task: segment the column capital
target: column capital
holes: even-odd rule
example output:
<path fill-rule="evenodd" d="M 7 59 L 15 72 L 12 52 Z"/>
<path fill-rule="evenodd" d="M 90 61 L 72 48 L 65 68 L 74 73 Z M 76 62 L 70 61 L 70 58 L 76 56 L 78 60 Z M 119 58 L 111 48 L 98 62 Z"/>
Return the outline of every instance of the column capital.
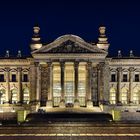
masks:
<path fill-rule="evenodd" d="M 119 72 L 123 71 L 122 70 L 122 67 L 118 67 L 117 70 Z"/>
<path fill-rule="evenodd" d="M 104 67 L 105 63 L 104 62 L 100 62 L 97 66 L 98 72 L 100 70 Z"/>
<path fill-rule="evenodd" d="M 87 67 L 88 65 L 90 67 L 92 64 L 92 62 L 88 61 L 87 63 Z"/>
<path fill-rule="evenodd" d="M 5 67 L 5 71 L 8 72 L 10 71 L 10 67 Z"/>
<path fill-rule="evenodd" d="M 17 70 L 19 72 L 23 71 L 22 70 L 22 67 L 18 67 Z"/>
<path fill-rule="evenodd" d="M 79 61 L 75 61 L 74 63 L 74 67 L 77 68 L 78 68 L 79 64 Z"/>
<path fill-rule="evenodd" d="M 39 66 L 39 62 L 34 62 L 35 67 L 38 67 Z"/>
<path fill-rule="evenodd" d="M 135 71 L 134 70 L 134 67 L 130 67 L 129 70 L 131 72 Z"/>
<path fill-rule="evenodd" d="M 48 67 L 52 67 L 53 66 L 52 62 L 47 62 Z"/>
<path fill-rule="evenodd" d="M 97 71 L 100 72 L 101 70 L 100 66 L 98 64 L 97 69 Z"/>
<path fill-rule="evenodd" d="M 65 61 L 62 61 L 61 59 L 60 64 L 61 68 L 64 68 L 65 66 Z"/>
<path fill-rule="evenodd" d="M 98 67 L 93 67 L 93 71 L 96 72 L 98 71 Z"/>
<path fill-rule="evenodd" d="M 91 69 L 92 65 L 92 62 L 87 62 L 87 69 Z"/>

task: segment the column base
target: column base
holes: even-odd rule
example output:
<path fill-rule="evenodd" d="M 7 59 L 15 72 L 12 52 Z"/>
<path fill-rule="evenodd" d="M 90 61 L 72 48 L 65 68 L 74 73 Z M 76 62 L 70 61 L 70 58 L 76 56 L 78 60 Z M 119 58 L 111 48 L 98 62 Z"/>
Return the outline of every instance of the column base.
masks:
<path fill-rule="evenodd" d="M 93 107 L 93 102 L 90 100 L 88 100 L 87 103 L 87 108 L 89 108 Z"/>
<path fill-rule="evenodd" d="M 75 108 L 79 108 L 80 106 L 79 100 L 77 98 L 74 102 L 74 106 Z"/>
<path fill-rule="evenodd" d="M 117 104 L 118 106 L 122 106 L 122 105 L 121 101 L 118 101 Z"/>
<path fill-rule="evenodd" d="M 65 108 L 65 100 L 63 98 L 60 102 L 59 107 L 61 108 Z"/>
<path fill-rule="evenodd" d="M 9 105 L 10 104 L 8 100 L 7 102 L 4 102 L 4 104 Z"/>
<path fill-rule="evenodd" d="M 52 108 L 53 107 L 53 103 L 52 100 L 48 100 L 46 104 L 46 108 Z"/>

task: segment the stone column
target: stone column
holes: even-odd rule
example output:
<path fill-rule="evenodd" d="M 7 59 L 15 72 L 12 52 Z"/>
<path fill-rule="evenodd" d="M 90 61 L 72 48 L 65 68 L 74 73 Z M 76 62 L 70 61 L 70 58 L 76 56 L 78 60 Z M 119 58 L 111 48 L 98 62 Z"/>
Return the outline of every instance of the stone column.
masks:
<path fill-rule="evenodd" d="M 103 76 L 102 74 L 103 78 L 102 76 L 103 80 L 103 99 L 104 105 L 108 105 L 109 103 L 109 88 L 110 74 L 109 63 L 107 62 L 105 62 L 103 68 Z"/>
<path fill-rule="evenodd" d="M 6 67 L 8 68 L 5 68 L 5 75 L 6 79 L 5 77 L 6 83 L 6 103 L 10 103 L 9 102 L 11 103 L 11 100 L 12 96 L 11 98 L 10 87 L 10 82 L 9 84 L 10 78 L 9 74 L 10 68 Z"/>
<path fill-rule="evenodd" d="M 104 68 L 105 64 L 106 63 L 103 62 L 99 63 L 98 68 L 98 90 L 99 96 L 98 94 L 99 104 L 104 104 Z"/>
<path fill-rule="evenodd" d="M 40 102 L 41 88 L 41 68 L 39 64 L 38 63 L 36 67 L 37 71 L 37 75 L 36 86 L 37 84 L 36 89 L 37 93 L 36 94 L 36 100 L 39 104 Z"/>
<path fill-rule="evenodd" d="M 52 62 L 48 62 L 48 79 L 49 77 L 48 82 L 48 99 L 46 107 L 49 108 L 53 107 L 53 100 L 52 102 L 53 98 L 53 94 L 52 96 L 53 93 L 52 92 L 53 88 L 52 90 L 53 84 L 53 66 Z"/>
<path fill-rule="evenodd" d="M 74 73 L 75 71 L 74 80 L 75 90 L 75 94 L 74 107 L 80 107 L 79 101 L 78 98 L 78 72 L 79 62 L 75 62 L 74 65 Z"/>
<path fill-rule="evenodd" d="M 29 74 L 30 78 L 29 76 L 30 80 L 30 103 L 33 103 L 33 105 L 36 101 L 36 81 L 37 75 L 36 70 L 35 63 L 34 63 L 30 65 L 30 69 Z"/>
<path fill-rule="evenodd" d="M 120 67 L 117 69 L 118 73 L 117 81 L 118 79 L 117 88 L 118 92 L 117 90 L 116 101 L 116 103 L 119 104 L 121 103 L 120 95 L 121 97 L 120 93 L 121 95 L 121 83 L 122 71 L 122 67 Z"/>
<path fill-rule="evenodd" d="M 61 72 L 61 98 L 60 105 L 59 106 L 63 108 L 65 107 L 65 103 L 64 92 L 64 78 L 65 66 L 65 62 L 60 62 Z"/>
<path fill-rule="evenodd" d="M 98 83 L 97 81 L 98 85 L 98 89 L 97 87 L 98 92 L 97 97 L 97 102 L 98 104 L 101 99 L 102 101 L 102 97 L 100 91 L 100 83 L 101 71 L 99 66 L 98 68 L 98 75 L 97 73 L 98 77 L 98 81 L 97 79 Z"/>
<path fill-rule="evenodd" d="M 97 92 L 98 90 L 97 99 L 97 103 L 99 103 L 101 94 L 100 93 L 100 83 L 101 71 L 99 66 L 98 69 L 98 74 L 97 72 L 98 79 L 97 77 L 98 81 L 97 79 L 98 83 L 97 81 L 98 85 Z"/>
<path fill-rule="evenodd" d="M 50 79 L 48 78 L 50 78 L 49 75 L 50 77 L 48 70 L 48 65 L 46 64 L 42 64 L 44 65 L 40 65 L 41 71 L 41 83 L 40 81 L 41 85 L 40 83 L 41 87 L 41 91 L 39 92 L 41 92 L 40 101 L 40 106 L 46 106 L 46 105 L 48 98 L 48 93 L 49 95 L 48 90 L 48 84 Z"/>
<path fill-rule="evenodd" d="M 134 68 L 132 67 L 130 67 L 129 72 L 129 92 L 128 99 L 128 103 L 132 103 L 133 102 L 132 95 L 133 97 L 132 93 L 132 90 L 133 86 L 132 88 L 133 84 L 134 72 Z"/>
<path fill-rule="evenodd" d="M 18 103 L 22 103 L 23 99 L 22 90 L 22 83 L 21 78 L 22 74 L 21 76 L 22 68 L 18 67 L 20 68 L 17 68 L 18 74 L 17 74 L 18 88 Z"/>
<path fill-rule="evenodd" d="M 92 93 L 93 101 L 93 105 L 98 105 L 98 80 L 97 75 L 98 77 L 97 68 L 98 67 L 93 67 L 92 70 L 93 68 L 92 77 Z"/>
<path fill-rule="evenodd" d="M 87 85 L 86 90 L 87 88 L 87 95 L 86 93 L 87 97 L 87 107 L 93 107 L 93 104 L 91 100 L 91 76 L 92 72 L 91 74 L 92 63 L 91 62 L 87 62 Z"/>

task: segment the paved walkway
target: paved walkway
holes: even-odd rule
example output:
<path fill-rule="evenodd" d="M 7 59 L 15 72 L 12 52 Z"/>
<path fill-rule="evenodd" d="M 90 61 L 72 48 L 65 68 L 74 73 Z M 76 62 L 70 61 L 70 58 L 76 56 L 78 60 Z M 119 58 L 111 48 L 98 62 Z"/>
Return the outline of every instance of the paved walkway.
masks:
<path fill-rule="evenodd" d="M 112 124 L 114 123 L 106 124 L 99 124 L 95 123 L 79 124 L 76 123 L 72 124 L 67 123 L 63 123 L 61 124 L 48 124 L 45 126 L 23 126 L 5 127 L 1 126 L 0 129 L 0 139 L 5 140 L 15 140 L 19 139 L 26 140 L 32 139 L 37 140 L 94 140 L 139 140 L 140 138 L 140 124 Z"/>

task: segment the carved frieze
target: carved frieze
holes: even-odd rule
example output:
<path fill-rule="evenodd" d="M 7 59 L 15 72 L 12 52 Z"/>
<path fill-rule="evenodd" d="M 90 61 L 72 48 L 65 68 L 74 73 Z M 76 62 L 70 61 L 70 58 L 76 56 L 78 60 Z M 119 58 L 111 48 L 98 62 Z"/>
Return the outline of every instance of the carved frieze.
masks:
<path fill-rule="evenodd" d="M 74 42 L 70 40 L 66 40 L 68 41 L 64 42 L 58 46 L 48 51 L 48 53 L 90 53 L 91 51 L 87 49 L 83 48 Z"/>

